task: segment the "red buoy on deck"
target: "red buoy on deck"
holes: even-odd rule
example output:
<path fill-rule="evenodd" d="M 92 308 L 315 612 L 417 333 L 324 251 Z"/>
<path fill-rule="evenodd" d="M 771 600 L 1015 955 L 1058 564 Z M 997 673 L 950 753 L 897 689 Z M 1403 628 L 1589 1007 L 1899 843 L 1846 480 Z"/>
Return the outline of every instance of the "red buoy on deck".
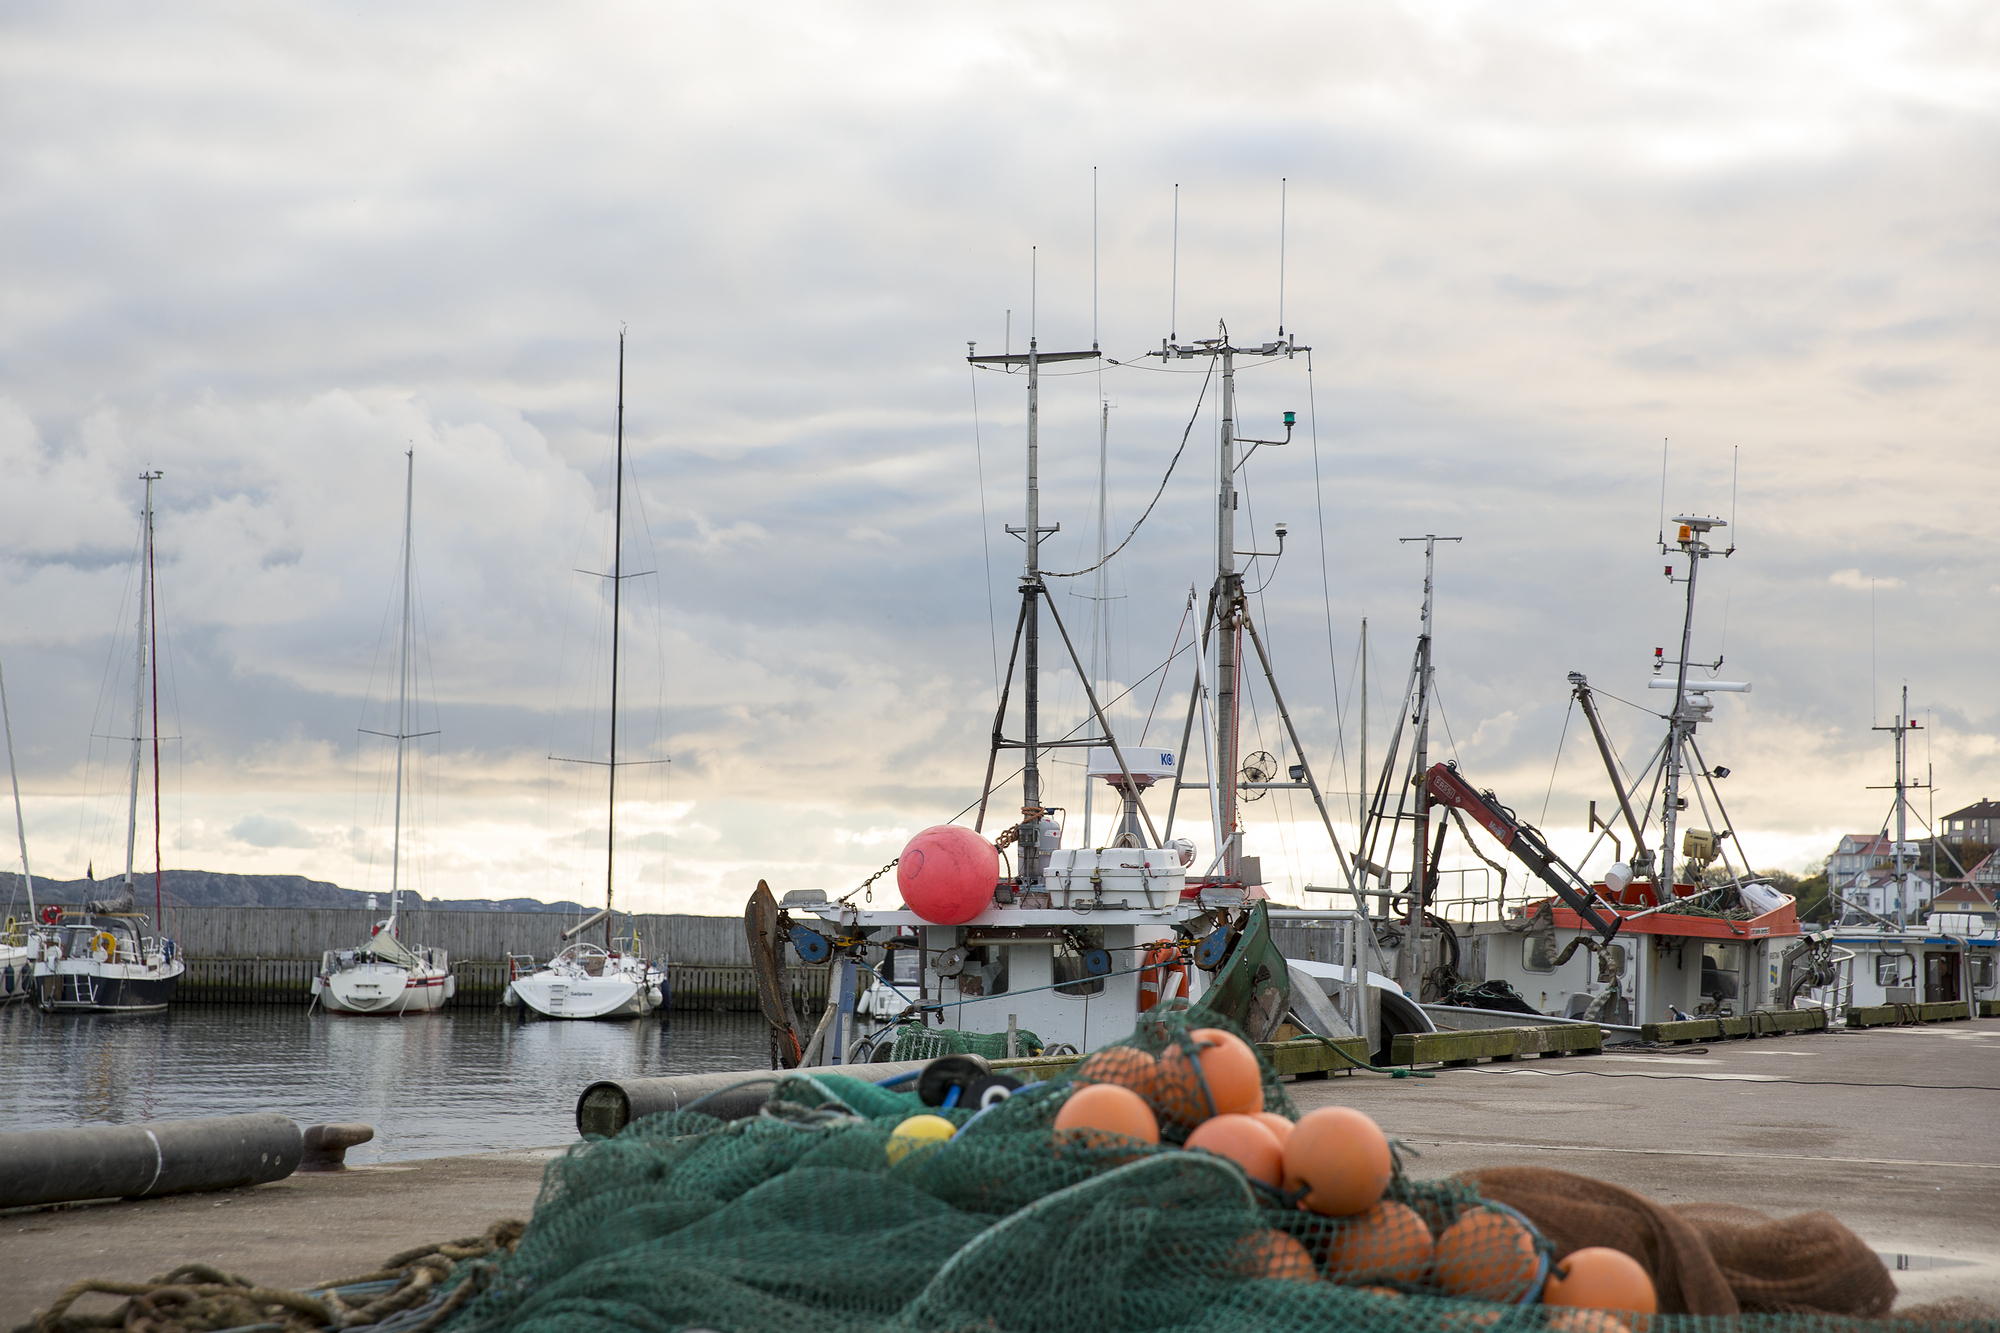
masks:
<path fill-rule="evenodd" d="M 999 879 L 999 855 L 994 845 L 970 829 L 954 825 L 939 825 L 923 830 L 912 838 L 900 855 L 896 880 L 906 906 L 924 920 L 941 925 L 956 925 L 969 921 L 989 906 Z"/>

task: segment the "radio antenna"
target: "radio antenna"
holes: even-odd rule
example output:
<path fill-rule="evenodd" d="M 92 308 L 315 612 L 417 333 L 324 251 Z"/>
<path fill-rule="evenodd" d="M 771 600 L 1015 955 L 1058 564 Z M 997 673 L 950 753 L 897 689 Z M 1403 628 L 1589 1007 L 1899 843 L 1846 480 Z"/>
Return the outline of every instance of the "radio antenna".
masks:
<path fill-rule="evenodd" d="M 1278 285 L 1278 309 L 1277 332 L 1281 340 L 1284 336 L 1285 251 L 1287 199 L 1287 178 L 1281 178 L 1280 241 Z"/>

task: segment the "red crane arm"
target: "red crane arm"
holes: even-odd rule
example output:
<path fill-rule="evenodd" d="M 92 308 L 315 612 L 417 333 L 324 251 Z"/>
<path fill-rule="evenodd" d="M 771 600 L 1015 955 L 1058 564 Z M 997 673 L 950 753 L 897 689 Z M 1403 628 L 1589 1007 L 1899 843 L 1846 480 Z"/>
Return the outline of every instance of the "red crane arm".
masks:
<path fill-rule="evenodd" d="M 1440 762 L 1427 771 L 1426 786 L 1430 802 L 1455 807 L 1469 816 L 1526 865 L 1608 942 L 1616 935 L 1622 919 L 1614 912 L 1608 918 L 1597 910 L 1591 885 L 1548 846 L 1537 830 L 1515 818 L 1490 792 L 1482 793 L 1471 786 L 1449 762 Z"/>

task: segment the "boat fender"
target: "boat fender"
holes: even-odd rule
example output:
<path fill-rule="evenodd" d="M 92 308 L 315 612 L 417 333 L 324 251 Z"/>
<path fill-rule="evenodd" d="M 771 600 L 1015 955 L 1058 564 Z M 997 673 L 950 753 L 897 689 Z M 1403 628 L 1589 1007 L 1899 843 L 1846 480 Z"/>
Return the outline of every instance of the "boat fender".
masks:
<path fill-rule="evenodd" d="M 118 951 L 118 943 L 116 937 L 106 930 L 93 937 L 91 948 L 94 955 L 101 948 L 104 952 L 104 961 L 108 962 L 114 960 Z"/>
<path fill-rule="evenodd" d="M 969 1053 L 942 1056 L 930 1061 L 919 1077 L 916 1091 L 926 1106 L 949 1106 L 955 1104 L 954 1092 L 961 1097 L 974 1084 L 992 1074 L 991 1066 L 984 1057 Z"/>
<path fill-rule="evenodd" d="M 163 943 L 162 953 L 164 962 L 171 964 L 177 951 L 176 941 L 167 938 Z"/>

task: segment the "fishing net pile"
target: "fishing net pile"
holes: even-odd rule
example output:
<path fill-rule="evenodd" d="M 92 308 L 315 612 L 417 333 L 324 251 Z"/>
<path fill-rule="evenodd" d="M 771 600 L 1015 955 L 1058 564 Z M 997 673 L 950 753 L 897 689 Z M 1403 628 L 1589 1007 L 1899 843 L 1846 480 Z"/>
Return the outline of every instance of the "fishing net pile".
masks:
<path fill-rule="evenodd" d="M 1824 1213 L 1778 1223 L 1745 1209 L 1670 1210 L 1606 1184 L 1547 1170 L 1478 1173 L 1439 1181 L 1413 1179 L 1366 1116 L 1338 1107 L 1301 1116 L 1270 1068 L 1234 1035 L 1168 1015 L 1060 1077 L 975 1106 L 945 1108 L 835 1072 L 795 1071 L 781 1080 L 758 1116 L 725 1122 L 693 1109 L 643 1119 L 552 1164 L 532 1222 L 513 1254 L 484 1270 L 445 1326 L 448 1330 L 841 1333 L 936 1330 L 1024 1333 L 1363 1330 L 1367 1333 L 1549 1329 L 1561 1333 L 1810 1333 L 1887 1328 L 1894 1287 L 1869 1249 Z M 2000 1333 L 2000 1323 L 1972 1318 L 1921 1324 Z"/>

